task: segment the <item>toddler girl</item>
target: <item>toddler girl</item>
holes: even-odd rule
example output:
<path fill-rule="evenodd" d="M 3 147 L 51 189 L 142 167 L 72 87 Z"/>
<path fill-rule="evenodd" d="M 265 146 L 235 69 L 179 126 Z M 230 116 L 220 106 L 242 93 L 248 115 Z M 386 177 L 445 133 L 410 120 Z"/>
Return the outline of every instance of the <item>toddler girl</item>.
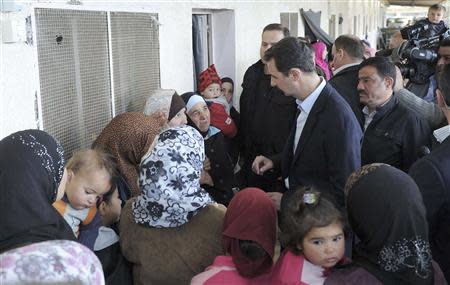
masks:
<path fill-rule="evenodd" d="M 281 213 L 281 242 L 286 248 L 277 262 L 273 271 L 271 284 L 323 284 L 331 268 L 337 264 L 342 263 L 345 249 L 344 226 L 344 220 L 341 214 L 330 201 L 320 196 L 320 193 L 311 187 L 304 187 L 299 189 L 292 195 L 291 199 Z"/>

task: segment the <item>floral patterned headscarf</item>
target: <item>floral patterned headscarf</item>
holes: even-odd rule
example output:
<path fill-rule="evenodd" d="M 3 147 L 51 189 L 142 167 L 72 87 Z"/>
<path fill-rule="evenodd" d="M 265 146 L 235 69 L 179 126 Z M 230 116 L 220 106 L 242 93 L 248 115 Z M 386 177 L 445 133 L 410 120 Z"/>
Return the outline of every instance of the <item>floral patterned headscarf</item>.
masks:
<path fill-rule="evenodd" d="M 149 227 L 164 228 L 181 226 L 186 223 L 202 208 L 212 201 L 208 193 L 200 187 L 200 177 L 205 156 L 203 137 L 193 128 L 188 125 L 166 130 L 160 134 L 152 151 L 142 158 L 140 167 L 139 186 L 142 192 L 133 203 L 132 207 L 135 222 Z"/>

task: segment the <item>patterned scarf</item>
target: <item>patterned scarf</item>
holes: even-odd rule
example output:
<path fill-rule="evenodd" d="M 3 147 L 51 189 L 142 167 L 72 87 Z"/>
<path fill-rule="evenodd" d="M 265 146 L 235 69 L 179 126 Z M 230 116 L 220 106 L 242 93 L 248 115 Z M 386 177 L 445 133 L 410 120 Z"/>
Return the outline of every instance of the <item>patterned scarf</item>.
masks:
<path fill-rule="evenodd" d="M 186 223 L 202 208 L 212 201 L 208 193 L 201 188 L 199 181 L 204 159 L 204 144 L 202 136 L 193 128 L 189 126 L 182 126 L 166 130 L 160 134 L 152 151 L 143 158 L 140 167 L 139 185 L 142 192 L 134 202 L 132 206 L 135 222 L 149 227 L 164 228 L 177 227 Z"/>

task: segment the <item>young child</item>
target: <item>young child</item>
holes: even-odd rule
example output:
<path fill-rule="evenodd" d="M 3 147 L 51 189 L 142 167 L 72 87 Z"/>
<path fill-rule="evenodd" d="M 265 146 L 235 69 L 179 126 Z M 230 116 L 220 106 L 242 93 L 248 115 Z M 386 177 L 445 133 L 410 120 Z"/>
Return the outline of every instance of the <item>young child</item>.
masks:
<path fill-rule="evenodd" d="M 204 71 L 199 75 L 199 91 L 207 103 L 211 114 L 211 124 L 221 130 L 226 137 L 231 138 L 237 135 L 237 131 L 236 124 L 230 116 L 230 106 L 226 99 L 221 92 L 222 86 L 221 88 L 222 83 L 213 64 Z"/>
<path fill-rule="evenodd" d="M 123 256 L 119 241 L 118 221 L 121 214 L 122 205 L 124 204 L 119 196 L 119 189 L 116 187 L 104 195 L 99 200 L 97 204 L 98 212 L 101 218 L 101 226 L 98 231 L 98 235 L 95 241 L 94 250 L 102 265 L 106 283 L 113 285 L 117 284 L 124 285 L 129 285 L 133 284 L 132 279 L 132 265 Z"/>
<path fill-rule="evenodd" d="M 105 152 L 97 149 L 95 150 L 83 150 L 75 153 L 66 166 L 67 175 L 64 187 L 65 196 L 60 200 L 55 202 L 53 205 L 71 227 L 79 242 L 93 250 L 95 241 L 98 235 L 98 230 L 101 225 L 101 219 L 96 207 L 97 199 L 115 187 L 116 171 L 116 166 L 111 156 Z"/>
<path fill-rule="evenodd" d="M 428 25 L 429 26 L 427 30 L 421 32 L 418 39 L 439 35 L 445 32 L 448 28 L 443 20 L 444 15 L 446 11 L 446 9 L 443 5 L 439 4 L 435 4 L 430 7 L 428 11 L 427 18 L 419 21 L 416 24 Z"/>
<path fill-rule="evenodd" d="M 119 237 L 114 229 L 119 219 L 121 212 L 122 204 L 117 187 L 112 191 L 110 191 L 104 195 L 99 199 L 97 208 L 101 218 L 101 223 L 102 225 L 99 229 L 99 233 L 94 245 L 94 251 L 98 251 L 103 249 L 119 241 Z"/>
<path fill-rule="evenodd" d="M 320 197 L 320 193 L 311 187 L 304 187 L 297 190 L 292 196 L 285 208 L 282 208 L 280 229 L 281 231 L 281 242 L 286 248 L 277 262 L 272 273 L 272 280 L 271 284 L 323 284 L 332 267 L 339 263 L 344 263 L 343 259 L 345 247 L 344 228 L 344 221 L 342 215 L 331 202 L 324 198 Z"/>

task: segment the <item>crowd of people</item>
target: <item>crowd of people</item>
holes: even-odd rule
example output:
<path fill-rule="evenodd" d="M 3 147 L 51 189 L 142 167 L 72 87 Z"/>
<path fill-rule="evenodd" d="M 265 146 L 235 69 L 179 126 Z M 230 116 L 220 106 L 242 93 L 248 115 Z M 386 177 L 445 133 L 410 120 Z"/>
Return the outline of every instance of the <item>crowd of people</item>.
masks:
<path fill-rule="evenodd" d="M 388 57 L 375 56 L 360 39 L 352 35 L 340 35 L 330 48 L 320 41 L 311 44 L 306 38 L 289 37 L 289 30 L 279 24 L 269 24 L 262 30 L 260 60 L 248 68 L 243 79 L 239 108 L 235 108 L 233 79 L 220 76 L 213 64 L 198 76 L 199 90 L 178 95 L 173 89 L 159 89 L 150 94 L 142 112 L 123 113 L 112 119 L 89 149 L 77 151 L 65 164 L 63 147 L 50 135 L 40 129 L 15 132 L 0 141 L 0 284 L 355 284 L 447 284 L 450 272 L 450 40 L 440 41 L 436 66 L 434 100 L 426 100 L 406 89 L 400 71 Z M 433 5 L 428 13 L 434 24 L 441 25 L 442 18 L 434 19 L 443 6 Z"/>

